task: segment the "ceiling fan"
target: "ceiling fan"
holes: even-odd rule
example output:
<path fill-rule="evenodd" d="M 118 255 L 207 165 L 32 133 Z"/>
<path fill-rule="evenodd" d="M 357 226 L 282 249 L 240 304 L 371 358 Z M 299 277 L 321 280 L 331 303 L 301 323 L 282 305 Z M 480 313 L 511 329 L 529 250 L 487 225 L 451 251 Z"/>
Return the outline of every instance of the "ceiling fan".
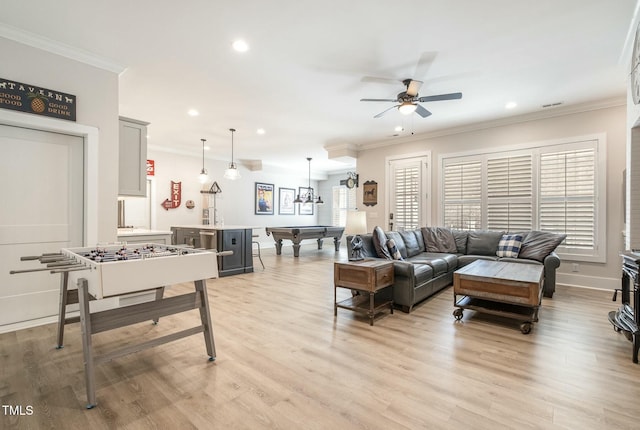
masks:
<path fill-rule="evenodd" d="M 364 98 L 360 101 L 375 102 L 397 102 L 399 104 L 386 109 L 373 117 L 379 118 L 393 108 L 397 108 L 403 114 L 408 115 L 415 112 L 424 118 L 430 116 L 432 113 L 417 103 L 448 100 L 461 99 L 463 94 L 461 92 L 419 97 L 418 91 L 423 82 L 411 79 L 406 79 L 401 82 L 406 86 L 406 90 L 399 93 L 396 99 L 376 99 Z"/>

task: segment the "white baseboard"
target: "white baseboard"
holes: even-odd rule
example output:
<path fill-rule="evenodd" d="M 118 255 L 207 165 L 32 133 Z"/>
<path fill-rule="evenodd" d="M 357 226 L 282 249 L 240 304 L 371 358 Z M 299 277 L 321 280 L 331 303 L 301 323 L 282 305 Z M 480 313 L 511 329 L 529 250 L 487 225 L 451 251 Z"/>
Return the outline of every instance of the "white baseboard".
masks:
<path fill-rule="evenodd" d="M 576 274 L 564 273 L 560 273 L 556 272 L 556 285 L 562 285 L 578 287 L 582 287 L 605 290 L 609 290 L 613 291 L 615 289 L 620 288 L 621 283 L 620 278 L 611 278 L 588 276 Z"/>

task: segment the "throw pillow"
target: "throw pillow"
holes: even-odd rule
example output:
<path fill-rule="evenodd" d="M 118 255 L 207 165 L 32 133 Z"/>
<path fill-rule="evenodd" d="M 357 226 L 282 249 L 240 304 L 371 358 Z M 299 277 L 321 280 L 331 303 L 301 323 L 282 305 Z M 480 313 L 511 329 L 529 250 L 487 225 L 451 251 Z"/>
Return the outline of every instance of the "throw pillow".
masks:
<path fill-rule="evenodd" d="M 387 247 L 387 238 L 383 230 L 378 226 L 376 226 L 373 231 L 373 235 L 372 236 L 375 249 L 377 254 L 379 258 L 384 258 L 390 260 L 392 259 L 391 255 Z"/>
<path fill-rule="evenodd" d="M 423 227 L 422 230 L 423 239 L 425 244 L 426 252 L 445 253 L 457 253 L 457 246 L 453 234 L 450 229 L 441 227 Z"/>
<path fill-rule="evenodd" d="M 496 254 L 498 257 L 502 257 L 517 258 L 521 248 L 523 239 L 523 235 L 513 234 L 504 234 L 500 240 Z"/>
<path fill-rule="evenodd" d="M 496 251 L 500 240 L 505 232 L 503 231 L 475 230 L 469 232 L 467 244 L 467 255 L 473 255 L 496 256 Z"/>
<path fill-rule="evenodd" d="M 389 239 L 386 245 L 391 255 L 394 260 L 403 260 L 403 259 L 400 252 L 397 247 L 395 242 L 393 239 Z"/>
<path fill-rule="evenodd" d="M 556 249 L 559 244 L 566 238 L 566 234 L 558 234 L 550 232 L 540 231 L 531 231 L 524 240 L 522 244 L 518 258 L 522 258 L 535 260 L 541 262 L 552 252 Z"/>

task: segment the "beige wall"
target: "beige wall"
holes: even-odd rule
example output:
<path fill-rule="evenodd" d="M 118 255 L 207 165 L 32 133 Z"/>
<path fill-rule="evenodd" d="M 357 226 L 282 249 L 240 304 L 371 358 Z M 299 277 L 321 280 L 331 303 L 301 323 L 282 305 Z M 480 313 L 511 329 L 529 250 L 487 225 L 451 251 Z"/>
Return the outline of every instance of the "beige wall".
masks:
<path fill-rule="evenodd" d="M 35 85 L 75 95 L 77 102 L 76 124 L 98 128 L 97 170 L 99 174 L 95 207 L 92 212 L 96 214 L 94 221 L 97 231 L 97 241 L 112 241 L 116 240 L 118 167 L 118 75 L 89 65 L 6 39 L 0 37 L 0 50 L 2 57 L 0 64 L 0 74 L 2 78 Z M 23 116 L 34 116 L 25 112 Z M 62 124 L 69 121 L 59 120 Z"/>
<path fill-rule="evenodd" d="M 622 237 L 623 223 L 622 173 L 625 168 L 626 116 L 626 106 L 619 105 L 589 111 L 542 119 L 538 119 L 434 137 L 417 137 L 412 140 L 372 149 L 361 150 L 358 155 L 357 167 L 361 183 L 371 179 L 379 184 L 379 201 L 376 207 L 361 206 L 362 192 L 358 192 L 359 206 L 368 212 L 368 224 L 371 229 L 376 225 L 387 226 L 386 216 L 388 211 L 385 205 L 384 192 L 386 184 L 385 171 L 385 162 L 388 157 L 430 151 L 432 163 L 431 175 L 431 218 L 434 225 L 439 218 L 438 157 L 443 154 L 473 151 L 479 148 L 495 148 L 602 133 L 606 133 L 607 153 L 607 223 L 606 227 L 607 243 L 606 264 L 579 263 L 579 272 L 571 272 L 571 265 L 564 261 L 559 270 L 558 282 L 562 283 L 603 288 L 618 288 L 620 272 L 619 251 L 624 248 Z"/>

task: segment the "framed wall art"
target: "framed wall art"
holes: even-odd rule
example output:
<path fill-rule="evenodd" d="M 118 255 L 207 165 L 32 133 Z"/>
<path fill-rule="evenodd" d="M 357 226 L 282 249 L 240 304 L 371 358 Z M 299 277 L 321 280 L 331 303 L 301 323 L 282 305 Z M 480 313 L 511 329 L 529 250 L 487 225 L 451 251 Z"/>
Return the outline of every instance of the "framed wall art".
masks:
<path fill-rule="evenodd" d="M 295 198 L 295 189 L 291 188 L 279 188 L 279 199 L 278 203 L 279 207 L 278 215 L 295 215 L 295 205 L 293 202 Z"/>
<path fill-rule="evenodd" d="M 265 183 L 255 182 L 255 215 L 274 215 L 274 185 Z"/>
<path fill-rule="evenodd" d="M 373 181 L 366 181 L 363 185 L 363 204 L 366 206 L 375 206 L 377 203 L 377 182 Z"/>
<path fill-rule="evenodd" d="M 314 215 L 314 203 L 299 203 L 298 206 L 298 215 Z M 303 187 L 299 187 L 299 195 L 304 201 L 309 194 L 313 195 L 313 188 Z"/>

